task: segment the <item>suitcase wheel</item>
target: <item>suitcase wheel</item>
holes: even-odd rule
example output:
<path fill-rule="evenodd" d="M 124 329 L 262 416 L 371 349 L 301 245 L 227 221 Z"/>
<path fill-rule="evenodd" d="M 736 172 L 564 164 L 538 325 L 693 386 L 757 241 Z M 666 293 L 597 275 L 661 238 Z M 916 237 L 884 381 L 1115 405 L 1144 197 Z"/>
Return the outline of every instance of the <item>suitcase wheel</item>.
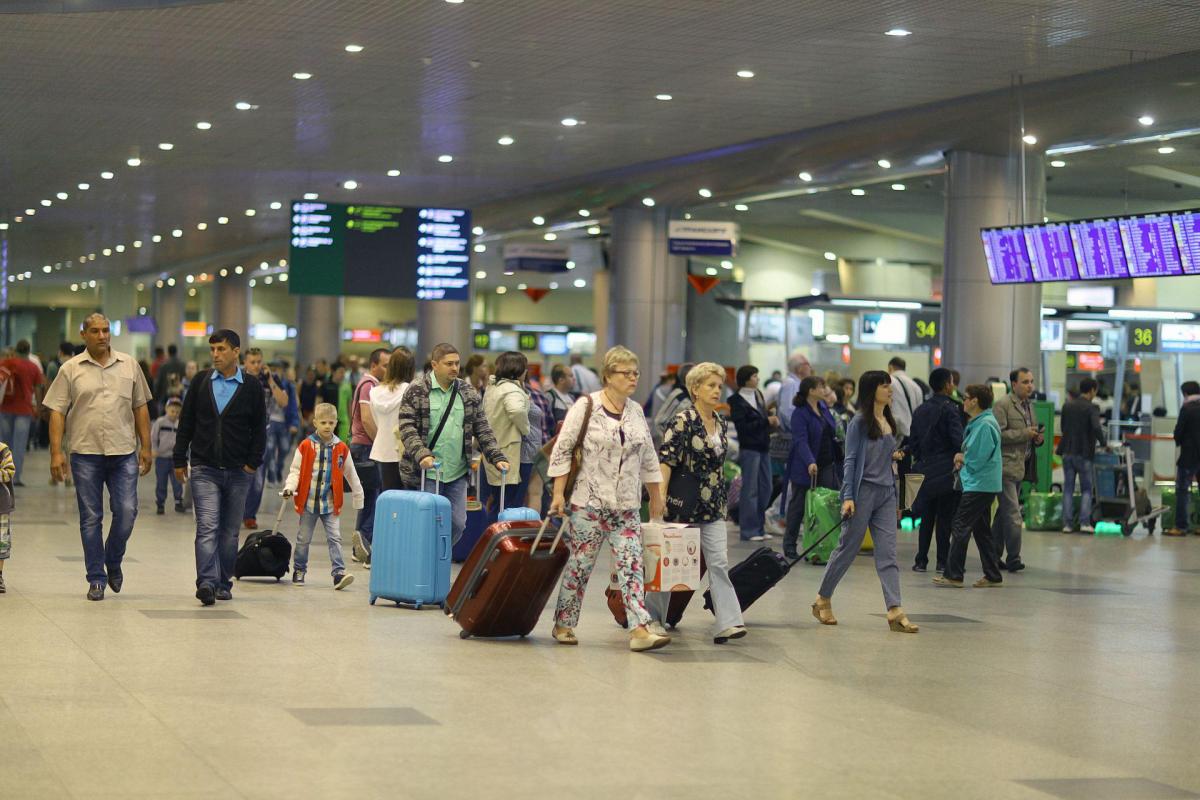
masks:
<path fill-rule="evenodd" d="M 371 595 L 369 599 L 369 603 L 373 606 L 376 602 L 377 596 L 373 595 Z"/>
<path fill-rule="evenodd" d="M 471 638 L 471 634 L 465 630 L 460 630 L 459 637 L 464 640 Z"/>
<path fill-rule="evenodd" d="M 402 603 L 399 601 L 394 601 L 395 606 L 398 607 L 402 607 Z M 419 608 L 419 606 L 416 607 Z"/>

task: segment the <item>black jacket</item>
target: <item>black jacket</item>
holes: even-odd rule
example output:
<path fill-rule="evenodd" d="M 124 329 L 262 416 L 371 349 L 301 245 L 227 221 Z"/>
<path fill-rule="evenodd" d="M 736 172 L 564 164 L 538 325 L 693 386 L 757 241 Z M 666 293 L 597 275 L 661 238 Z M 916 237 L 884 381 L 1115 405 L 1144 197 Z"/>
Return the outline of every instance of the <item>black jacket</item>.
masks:
<path fill-rule="evenodd" d="M 769 444 L 771 429 L 766 411 L 752 406 L 737 392 L 729 400 L 732 420 L 737 432 L 739 449 L 765 453 L 769 451 Z M 758 392 L 758 399 L 765 410 L 765 404 L 762 394 Z"/>
<path fill-rule="evenodd" d="M 1178 461 L 1178 466 L 1194 469 L 1200 466 L 1200 401 L 1192 401 L 1182 404 L 1174 433 L 1174 439 L 1181 449 Z"/>
<path fill-rule="evenodd" d="M 1099 407 L 1085 397 L 1080 396 L 1065 403 L 1062 410 L 1060 423 L 1061 437 L 1056 451 L 1059 456 L 1077 456 L 1090 460 L 1094 459 L 1097 445 L 1103 446 L 1105 442 L 1103 427 L 1101 423 Z"/>
<path fill-rule="evenodd" d="M 935 493 L 950 491 L 953 487 L 954 456 L 962 449 L 964 431 L 960 406 L 951 398 L 942 394 L 934 394 L 914 410 L 909 437 L 905 445 L 914 457 L 913 471 L 925 475 L 922 492 Z"/>
<path fill-rule="evenodd" d="M 266 440 L 266 407 L 263 387 L 260 381 L 247 374 L 229 401 L 223 413 L 218 414 L 210 382 L 213 372 L 210 368 L 197 375 L 185 397 L 178 428 L 173 457 L 175 467 L 185 467 L 190 459 L 192 465 L 229 469 L 248 467 L 256 469 L 263 463 Z"/>

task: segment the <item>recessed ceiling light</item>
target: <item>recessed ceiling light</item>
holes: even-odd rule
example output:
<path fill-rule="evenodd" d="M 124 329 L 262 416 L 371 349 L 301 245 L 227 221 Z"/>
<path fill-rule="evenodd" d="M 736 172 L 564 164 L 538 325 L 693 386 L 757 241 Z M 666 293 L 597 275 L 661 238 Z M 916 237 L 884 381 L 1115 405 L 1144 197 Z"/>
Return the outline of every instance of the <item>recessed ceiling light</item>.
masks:
<path fill-rule="evenodd" d="M 911 35 L 912 31 L 902 28 L 894 28 L 885 32 L 885 35 L 896 37 L 905 37 Z"/>
<path fill-rule="evenodd" d="M 482 270 L 475 272 L 475 279 L 479 280 L 483 280 L 487 278 L 487 272 Z"/>
<path fill-rule="evenodd" d="M 176 279 L 173 277 L 169 277 L 167 280 L 167 285 L 172 287 L 176 285 Z"/>
<path fill-rule="evenodd" d="M 576 268 L 576 264 L 573 260 L 566 261 L 566 268 L 569 270 L 573 270 Z"/>
<path fill-rule="evenodd" d="M 273 283 L 273 276 L 269 275 L 267 275 L 263 280 L 264 284 L 269 285 Z"/>
<path fill-rule="evenodd" d="M 665 93 L 661 93 L 656 95 L 656 99 L 662 101 L 669 101 L 673 99 L 673 95 Z"/>
<path fill-rule="evenodd" d="M 246 217 L 252 217 L 256 215 L 256 210 L 251 208 L 252 209 L 246 209 L 244 213 Z"/>
<path fill-rule="evenodd" d="M 356 44 L 347 44 L 344 48 L 346 52 L 353 53 L 360 53 L 365 49 L 364 46 Z"/>
<path fill-rule="evenodd" d="M 114 173 L 110 171 L 104 171 L 100 173 L 101 178 L 105 180 L 112 180 L 114 177 Z"/>
<path fill-rule="evenodd" d="M 743 203 L 739 203 L 734 205 L 734 209 L 740 212 L 744 212 L 749 210 L 749 206 Z"/>
<path fill-rule="evenodd" d="M 453 160 L 453 156 L 449 154 L 444 154 L 439 156 L 437 160 L 441 163 L 451 163 Z"/>
<path fill-rule="evenodd" d="M 303 81 L 312 78 L 312 74 L 307 72 L 295 72 L 292 76 L 294 79 Z"/>
<path fill-rule="evenodd" d="M 197 230 L 202 231 L 206 230 L 208 226 L 206 222 L 201 222 L 197 224 Z"/>
<path fill-rule="evenodd" d="M 8 230 L 9 228 L 9 223 L 5 222 L 4 223 L 0 223 L 0 230 Z"/>
<path fill-rule="evenodd" d="M 474 247 L 474 252 L 479 253 L 486 252 L 486 245 L 482 244 L 475 244 Z"/>
<path fill-rule="evenodd" d="M 883 169 L 890 169 L 892 165 L 888 159 L 880 159 L 876 162 L 878 166 Z"/>
<path fill-rule="evenodd" d="M 866 194 L 866 190 L 861 188 L 853 188 L 850 193 L 854 196 L 863 196 Z"/>
<path fill-rule="evenodd" d="M 40 201 L 41 205 L 45 207 L 49 207 L 53 204 L 51 200 L 47 199 L 44 199 Z"/>
<path fill-rule="evenodd" d="M 68 193 L 64 192 L 57 192 L 56 197 L 60 200 L 65 200 L 69 197 Z"/>
<path fill-rule="evenodd" d="M 548 288 L 552 290 L 555 290 L 559 288 L 559 284 L 556 282 L 551 282 L 548 284 Z"/>
<path fill-rule="evenodd" d="M 516 286 L 519 291 L 523 291 L 527 288 L 527 284 L 525 283 L 520 283 Z"/>
<path fill-rule="evenodd" d="M 749 79 L 755 77 L 755 73 L 751 70 L 739 70 L 736 74 L 738 78 Z"/>
<path fill-rule="evenodd" d="M 241 275 L 244 271 L 244 269 L 242 265 L 237 265 L 234 269 L 235 274 Z"/>
<path fill-rule="evenodd" d="M 50 265 L 44 265 L 42 269 L 43 272 L 48 274 L 52 272 L 54 268 Z"/>
<path fill-rule="evenodd" d="M 531 220 L 533 224 L 539 226 L 545 224 L 545 218 L 539 215 L 540 216 L 534 216 Z"/>
<path fill-rule="evenodd" d="M 649 207 L 653 207 L 655 204 L 655 200 L 650 197 L 644 197 L 641 202 L 644 206 Z"/>
<path fill-rule="evenodd" d="M 1022 137 L 1022 141 L 1028 145 L 1033 145 L 1037 144 L 1038 140 L 1036 136 L 1032 134 L 1028 134 Z"/>
<path fill-rule="evenodd" d="M 158 234 L 156 234 L 152 236 L 152 242 L 154 243 L 158 243 L 162 241 L 162 236 Z"/>
<path fill-rule="evenodd" d="M 140 248 L 143 246 L 143 242 L 140 240 L 135 240 L 132 244 L 134 248 Z"/>
<path fill-rule="evenodd" d="M 103 256 L 108 257 L 112 255 L 112 250 L 109 248 L 105 248 L 101 251 Z"/>
<path fill-rule="evenodd" d="M 601 232 L 601 228 L 598 226 L 592 226 L 587 229 L 587 233 L 590 235 L 599 235 Z"/>
<path fill-rule="evenodd" d="M 27 208 L 24 213 L 28 216 L 35 216 L 36 214 L 36 209 L 32 208 Z"/>
<path fill-rule="evenodd" d="M 289 273 L 284 272 L 279 274 L 278 278 L 280 282 L 287 282 L 289 278 Z"/>
<path fill-rule="evenodd" d="M 516 140 L 511 136 L 506 135 L 501 137 L 497 140 L 497 143 L 502 146 L 509 146 L 513 144 Z"/>
<path fill-rule="evenodd" d="M 1061 168 L 1067 166 L 1067 162 L 1060 160 L 1055 159 L 1049 162 L 1049 166 L 1056 168 Z"/>
<path fill-rule="evenodd" d="M 304 200 L 315 200 L 319 198 L 319 194 L 317 193 L 310 192 L 304 194 Z"/>
<path fill-rule="evenodd" d="M 1157 149 L 1157 152 L 1160 154 L 1167 155 L 1175 152 L 1175 148 L 1171 146 L 1162 146 Z M 42 202 L 45 203 L 45 201 Z"/>
<path fill-rule="evenodd" d="M 196 128 L 200 130 L 210 130 L 212 127 L 212 123 L 205 121 L 200 121 L 196 123 Z"/>
<path fill-rule="evenodd" d="M 578 214 L 582 217 L 590 217 L 591 213 L 588 209 L 579 209 Z"/>
<path fill-rule="evenodd" d="M 119 244 L 114 248 L 117 253 L 121 253 L 125 252 L 126 248 L 123 244 Z"/>
<path fill-rule="evenodd" d="M 1143 115 L 1138 118 L 1139 123 L 1144 126 L 1149 126 L 1153 125 L 1155 121 L 1154 117 L 1148 115 Z"/>
<path fill-rule="evenodd" d="M 388 177 L 398 177 L 401 175 L 401 171 L 398 169 L 391 169 L 386 172 Z"/>
<path fill-rule="evenodd" d="M 580 122 L 576 119 L 572 117 L 562 118 L 561 123 L 563 126 L 572 127 L 577 126 Z"/>
<path fill-rule="evenodd" d="M 702 188 L 697 191 L 699 195 L 704 198 L 712 198 L 712 191 L 706 188 Z"/>
<path fill-rule="evenodd" d="M 496 294 L 503 295 L 507 293 L 507 287 L 501 286 L 496 288 Z"/>
<path fill-rule="evenodd" d="M 891 189 L 895 191 L 906 191 L 906 185 L 902 183 L 891 183 Z"/>
<path fill-rule="evenodd" d="M 177 228 L 172 230 L 172 236 L 175 238 L 179 238 L 183 236 L 183 231 Z"/>
<path fill-rule="evenodd" d="M 162 142 L 157 145 L 160 150 L 167 151 L 173 150 L 175 144 L 167 142 Z"/>
<path fill-rule="evenodd" d="M 259 267 L 261 270 L 265 270 L 269 268 L 270 264 L 266 261 L 261 261 Z"/>
<path fill-rule="evenodd" d="M 479 236 L 484 234 L 484 229 L 480 226 L 475 226 L 472 230 L 473 235 Z"/>
<path fill-rule="evenodd" d="M 552 232 L 546 232 L 543 237 L 545 241 L 554 241 L 557 239 L 557 235 Z"/>
<path fill-rule="evenodd" d="M 824 254 L 824 259 L 831 261 L 836 261 L 837 259 L 836 254 L 830 251 L 826 251 Z"/>
<path fill-rule="evenodd" d="M 723 260 L 719 263 L 721 267 L 728 270 L 732 269 L 734 265 L 733 265 L 732 261 L 728 260 Z"/>
<path fill-rule="evenodd" d="M 463 0 L 445 0 L 447 3 L 452 4 L 461 4 L 465 1 Z"/>
<path fill-rule="evenodd" d="M 135 167 L 139 166 L 142 162 L 140 158 L 136 157 L 132 157 L 126 160 L 129 167 Z"/>
<path fill-rule="evenodd" d="M 77 188 L 82 191 L 86 191 L 90 189 L 90 184 L 86 183 L 79 183 Z"/>
<path fill-rule="evenodd" d="M 270 204 L 270 208 L 273 210 L 278 210 L 282 208 L 282 203 L 279 201 L 275 201 Z"/>
<path fill-rule="evenodd" d="M 229 218 L 225 216 L 217 217 L 217 223 L 221 225 L 225 225 L 229 222 Z"/>
<path fill-rule="evenodd" d="M 254 278 L 250 278 L 249 282 L 248 280 L 248 285 L 250 288 L 254 288 L 257 284 L 257 280 Z"/>
<path fill-rule="evenodd" d="M 190 284 L 194 282 L 195 278 L 192 274 L 188 274 L 185 278 L 186 283 Z"/>
<path fill-rule="evenodd" d="M 712 276 L 716 276 L 718 274 L 718 270 L 713 267 L 707 267 L 705 271 L 706 275 Z"/>
<path fill-rule="evenodd" d="M 235 103 L 235 109 L 242 111 L 250 110 L 254 107 L 251 103 L 244 101 L 239 101 Z"/>
<path fill-rule="evenodd" d="M 804 182 L 810 182 L 813 180 L 813 176 L 807 171 L 803 171 L 798 174 L 799 179 Z"/>
<path fill-rule="evenodd" d="M 576 279 L 573 284 L 577 288 L 585 288 L 587 284 L 586 280 L 581 278 L 582 279 Z"/>

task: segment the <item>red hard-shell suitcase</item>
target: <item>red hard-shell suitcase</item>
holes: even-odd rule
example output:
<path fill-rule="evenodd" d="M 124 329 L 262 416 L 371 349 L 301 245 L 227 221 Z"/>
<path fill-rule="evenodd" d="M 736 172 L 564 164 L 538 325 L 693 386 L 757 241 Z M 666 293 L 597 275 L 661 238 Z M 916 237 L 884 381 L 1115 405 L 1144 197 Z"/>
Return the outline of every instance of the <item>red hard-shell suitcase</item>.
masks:
<path fill-rule="evenodd" d="M 446 613 L 461 625 L 461 638 L 526 636 L 533 630 L 551 594 L 555 589 L 568 556 L 567 547 L 561 541 L 562 525 L 551 542 L 545 535 L 550 519 L 540 522 L 530 521 L 496 522 L 487 529 L 468 557 L 452 587 L 445 606 Z"/>

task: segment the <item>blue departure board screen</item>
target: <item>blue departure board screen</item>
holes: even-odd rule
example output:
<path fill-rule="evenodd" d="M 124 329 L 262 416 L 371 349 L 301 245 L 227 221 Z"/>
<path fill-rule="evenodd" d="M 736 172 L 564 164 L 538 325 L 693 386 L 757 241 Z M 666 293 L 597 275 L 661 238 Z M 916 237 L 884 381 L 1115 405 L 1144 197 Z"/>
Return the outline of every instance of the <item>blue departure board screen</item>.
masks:
<path fill-rule="evenodd" d="M 1183 275 L 1183 271 L 1179 248 L 1169 213 L 1161 213 L 1122 218 L 1121 223 L 1122 236 L 1128 259 L 1130 277 L 1154 277 Z"/>
<path fill-rule="evenodd" d="M 1177 242 L 1180 248 L 1181 261 L 1184 274 L 1195 275 L 1200 273 L 1200 212 L 1195 211 L 1173 212 L 1171 216 Z"/>
<path fill-rule="evenodd" d="M 1105 218 L 1068 223 L 1075 251 L 1079 274 L 1082 279 L 1088 280 L 1128 278 L 1129 274 L 1126 255 L 1121 233 L 1119 220 L 1115 218 Z"/>
<path fill-rule="evenodd" d="M 1041 282 L 1079 280 L 1079 272 L 1069 226 L 1064 223 L 1047 223 L 1023 228 L 1035 281 Z"/>
<path fill-rule="evenodd" d="M 989 270 L 989 276 L 993 284 L 1016 284 L 1033 282 L 1033 278 L 1030 261 L 1022 228 L 1000 228 L 984 229 L 981 233 Z"/>

